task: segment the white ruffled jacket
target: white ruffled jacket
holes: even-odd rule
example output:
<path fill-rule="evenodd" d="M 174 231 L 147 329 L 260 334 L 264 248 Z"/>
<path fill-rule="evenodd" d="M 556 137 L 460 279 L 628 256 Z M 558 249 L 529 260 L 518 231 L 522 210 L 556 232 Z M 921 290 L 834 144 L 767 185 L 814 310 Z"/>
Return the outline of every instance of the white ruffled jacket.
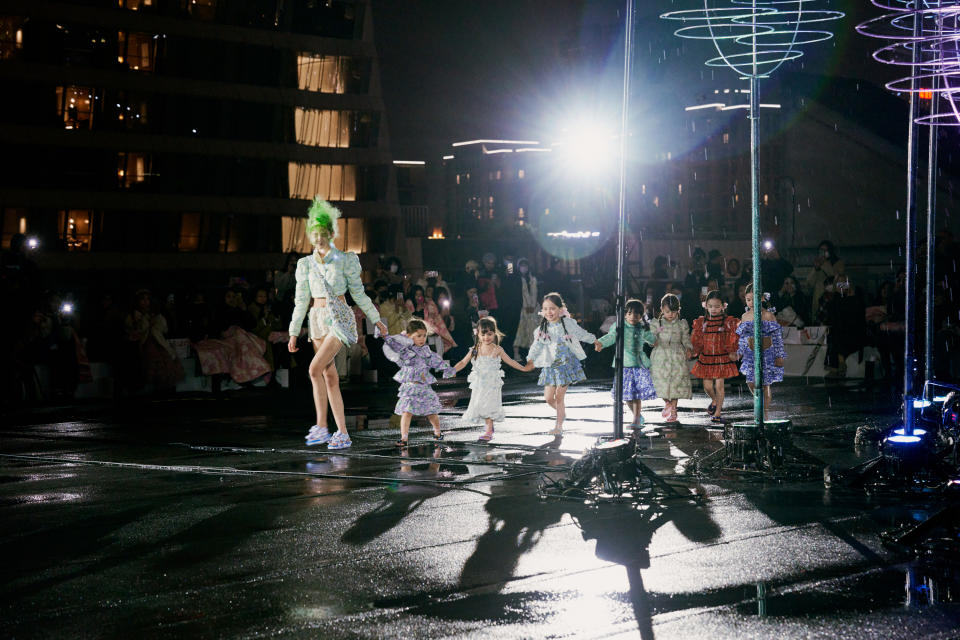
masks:
<path fill-rule="evenodd" d="M 325 278 L 334 296 L 341 296 L 349 289 L 352 298 L 368 319 L 374 323 L 380 321 L 380 314 L 365 292 L 361 277 L 361 268 L 357 255 L 352 252 L 345 252 L 332 248 L 322 262 L 318 260 L 315 253 L 302 258 L 298 261 L 296 271 L 296 286 L 294 298 L 295 306 L 289 327 L 289 333 L 294 336 L 299 334 L 312 298 L 327 298 L 327 292 L 321 280 Z"/>
<path fill-rule="evenodd" d="M 579 360 L 584 360 L 587 355 L 579 342 L 592 343 L 596 341 L 595 335 L 582 328 L 573 318 L 566 317 L 554 323 L 547 323 L 546 332 L 541 332 L 539 324 L 533 334 L 533 341 L 527 356 L 527 361 L 533 361 L 535 367 L 540 368 L 551 366 L 556 359 L 557 346 L 562 340 Z"/>

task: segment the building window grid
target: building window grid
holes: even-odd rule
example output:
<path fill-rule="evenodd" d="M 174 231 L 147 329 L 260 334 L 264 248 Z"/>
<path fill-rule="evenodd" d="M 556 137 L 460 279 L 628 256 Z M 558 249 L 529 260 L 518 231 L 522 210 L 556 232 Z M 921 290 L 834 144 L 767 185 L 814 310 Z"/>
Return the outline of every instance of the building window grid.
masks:
<path fill-rule="evenodd" d="M 312 92 L 340 94 L 346 93 L 347 78 L 350 73 L 351 58 L 344 56 L 299 54 L 298 59 L 298 85 L 300 90 Z"/>
<path fill-rule="evenodd" d="M 353 165 L 322 165 L 291 162 L 288 166 L 288 173 L 290 197 L 311 200 L 317 196 L 327 200 L 342 201 L 357 201 L 357 167 Z"/>

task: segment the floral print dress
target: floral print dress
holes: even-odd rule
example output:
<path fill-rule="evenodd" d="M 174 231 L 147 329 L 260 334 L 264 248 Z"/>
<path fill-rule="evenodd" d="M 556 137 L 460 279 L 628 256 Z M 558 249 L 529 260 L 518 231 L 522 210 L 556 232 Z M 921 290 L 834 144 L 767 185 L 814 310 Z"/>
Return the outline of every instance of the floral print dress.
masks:
<path fill-rule="evenodd" d="M 650 328 L 658 339 L 651 353 L 651 377 L 658 396 L 667 400 L 692 398 L 692 386 L 687 361 L 687 350 L 692 348 L 689 326 L 685 319 L 679 317 L 670 322 L 662 317 L 650 321 Z"/>
<path fill-rule="evenodd" d="M 453 377 L 456 373 L 453 367 L 448 366 L 428 345 L 416 346 L 411 338 L 404 335 L 389 335 L 384 337 L 384 353 L 388 359 L 400 366 L 400 371 L 394 376 L 394 380 L 400 383 L 398 398 L 394 413 L 400 415 L 407 413 L 419 416 L 437 414 L 441 408 L 439 398 L 430 385 L 437 381 L 430 370 L 442 370 L 444 378 Z"/>

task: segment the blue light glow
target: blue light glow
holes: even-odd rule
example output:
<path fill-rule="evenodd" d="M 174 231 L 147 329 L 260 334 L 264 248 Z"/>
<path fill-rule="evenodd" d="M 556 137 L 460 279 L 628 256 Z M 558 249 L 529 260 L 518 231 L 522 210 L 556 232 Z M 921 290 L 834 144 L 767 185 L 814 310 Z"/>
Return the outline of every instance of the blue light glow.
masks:
<path fill-rule="evenodd" d="M 924 436 L 927 432 L 925 429 L 915 428 L 911 434 L 918 436 Z M 902 428 L 898 428 L 900 429 L 895 429 L 893 433 L 899 435 L 904 435 L 906 429 Z"/>
<path fill-rule="evenodd" d="M 923 399 L 913 399 L 913 408 L 926 408 L 932 406 L 933 402 L 931 400 Z"/>
<path fill-rule="evenodd" d="M 917 436 L 903 435 L 896 435 L 890 436 L 885 441 L 896 444 L 916 444 L 921 442 L 921 437 Z"/>

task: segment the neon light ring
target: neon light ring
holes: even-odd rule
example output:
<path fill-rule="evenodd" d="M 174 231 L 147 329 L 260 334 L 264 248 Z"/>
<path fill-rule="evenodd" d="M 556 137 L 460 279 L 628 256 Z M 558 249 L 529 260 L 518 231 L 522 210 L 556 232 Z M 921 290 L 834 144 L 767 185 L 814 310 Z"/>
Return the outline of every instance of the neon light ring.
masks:
<path fill-rule="evenodd" d="M 711 6 L 709 0 L 704 0 L 703 8 L 668 12 L 659 17 L 693 24 L 675 30 L 677 37 L 699 40 L 712 40 L 718 55 L 705 61 L 707 67 L 728 67 L 744 77 L 767 77 L 784 63 L 802 56 L 799 46 L 828 40 L 833 36 L 832 32 L 810 26 L 843 18 L 845 14 L 839 11 L 810 9 L 804 8 L 817 0 L 729 0 L 728 6 Z"/>
<path fill-rule="evenodd" d="M 874 6 L 890 12 L 857 25 L 857 31 L 863 35 L 890 42 L 874 52 L 873 58 L 879 62 L 905 68 L 908 75 L 887 83 L 886 88 L 894 92 L 911 93 L 929 93 L 932 108 L 929 113 L 916 118 L 915 123 L 934 126 L 960 126 L 960 0 L 947 0 L 932 2 L 889 0 L 870 0 Z M 919 20 L 919 29 L 914 33 L 914 20 Z"/>

